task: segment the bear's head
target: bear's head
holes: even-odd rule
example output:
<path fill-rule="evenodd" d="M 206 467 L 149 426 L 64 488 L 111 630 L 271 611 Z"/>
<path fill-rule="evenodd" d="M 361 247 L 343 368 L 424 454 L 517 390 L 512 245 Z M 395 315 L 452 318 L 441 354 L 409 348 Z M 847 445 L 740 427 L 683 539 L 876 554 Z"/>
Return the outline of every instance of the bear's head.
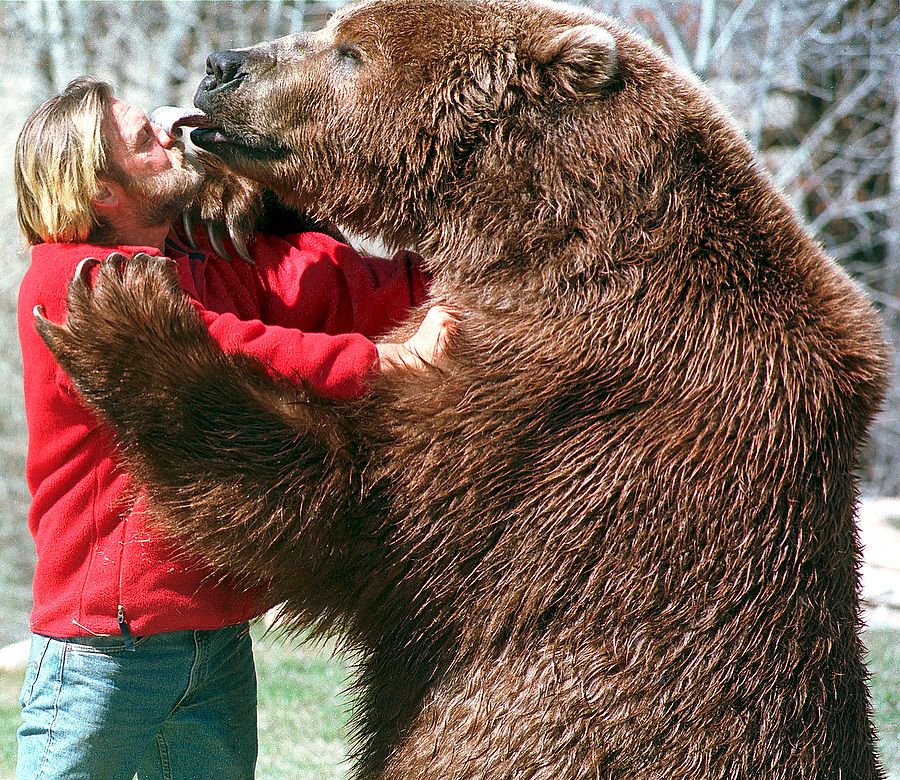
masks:
<path fill-rule="evenodd" d="M 466 228 L 495 240 L 507 256 L 552 251 L 553 240 L 565 242 L 597 230 L 603 242 L 609 242 L 609 223 L 647 225 L 646 211 L 672 211 L 663 194 L 673 170 L 693 167 L 693 159 L 673 166 L 673 154 L 694 155 L 684 137 L 703 138 L 709 129 L 689 126 L 699 115 L 708 124 L 710 102 L 689 76 L 676 71 L 661 54 L 611 20 L 579 7 L 523 0 L 369 0 L 342 10 L 319 33 L 294 35 L 250 48 L 213 54 L 194 101 L 218 126 L 194 132 L 194 140 L 238 173 L 264 183 L 294 205 L 365 233 L 379 233 L 390 243 L 414 243 L 432 249 L 448 241 L 459 243 Z"/>

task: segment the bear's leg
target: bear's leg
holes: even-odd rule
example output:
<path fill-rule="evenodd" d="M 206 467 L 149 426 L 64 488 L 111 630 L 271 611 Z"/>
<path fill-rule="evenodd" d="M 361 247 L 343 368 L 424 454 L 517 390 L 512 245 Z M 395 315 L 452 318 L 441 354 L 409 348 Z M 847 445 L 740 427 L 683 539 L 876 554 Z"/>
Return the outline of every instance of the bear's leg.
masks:
<path fill-rule="evenodd" d="M 353 521 L 360 492 L 350 468 L 348 425 L 336 406 L 286 381 L 271 378 L 260 363 L 244 356 L 226 355 L 214 343 L 180 287 L 171 261 L 139 255 L 132 260 L 113 254 L 99 265 L 93 284 L 89 278 L 96 261 L 83 262 L 69 287 L 67 324 L 55 325 L 36 310 L 36 328 L 85 400 L 112 426 L 128 469 L 146 488 L 153 517 L 187 549 L 202 556 L 224 573 L 240 576 L 248 586 L 257 586 L 263 577 L 271 582 L 273 599 L 292 601 L 297 613 L 306 612 L 305 594 L 323 589 L 323 579 L 340 582 L 342 572 L 330 569 L 325 555 L 343 570 L 348 561 L 337 562 L 348 548 L 358 550 L 359 544 L 342 545 L 341 528 Z"/>

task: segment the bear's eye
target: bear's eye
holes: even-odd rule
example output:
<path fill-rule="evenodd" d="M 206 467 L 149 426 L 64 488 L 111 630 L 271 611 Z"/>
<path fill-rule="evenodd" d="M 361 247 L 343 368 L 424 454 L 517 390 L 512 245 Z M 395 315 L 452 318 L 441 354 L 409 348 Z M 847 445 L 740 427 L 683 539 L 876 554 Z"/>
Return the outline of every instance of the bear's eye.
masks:
<path fill-rule="evenodd" d="M 342 44 L 335 47 L 335 56 L 340 63 L 355 66 L 361 65 L 362 60 L 362 53 L 358 48 L 346 44 Z"/>

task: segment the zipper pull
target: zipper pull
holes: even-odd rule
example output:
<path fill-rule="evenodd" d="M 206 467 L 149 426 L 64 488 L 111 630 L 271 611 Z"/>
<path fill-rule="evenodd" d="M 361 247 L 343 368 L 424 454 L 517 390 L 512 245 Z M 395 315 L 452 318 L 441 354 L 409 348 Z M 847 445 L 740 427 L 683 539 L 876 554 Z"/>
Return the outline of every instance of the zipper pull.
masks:
<path fill-rule="evenodd" d="M 123 637 L 125 649 L 128 651 L 134 651 L 136 650 L 130 629 L 126 621 L 125 616 L 124 605 L 118 605 L 117 618 L 118 625 Z"/>

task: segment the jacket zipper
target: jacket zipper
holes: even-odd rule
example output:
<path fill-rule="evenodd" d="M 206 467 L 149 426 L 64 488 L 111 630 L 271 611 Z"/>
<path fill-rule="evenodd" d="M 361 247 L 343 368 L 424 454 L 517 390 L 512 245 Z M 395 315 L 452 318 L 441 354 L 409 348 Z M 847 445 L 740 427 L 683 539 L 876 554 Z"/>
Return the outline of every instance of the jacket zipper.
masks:
<path fill-rule="evenodd" d="M 131 632 L 125 617 L 125 612 L 123 604 L 119 604 L 117 611 L 117 621 L 123 637 L 125 649 L 128 651 L 134 651 L 136 650 Z"/>
<path fill-rule="evenodd" d="M 125 608 L 122 602 L 123 588 L 123 580 L 124 560 L 126 549 L 128 522 L 128 517 L 123 518 L 123 530 L 119 562 L 118 581 L 118 593 L 117 620 L 118 626 L 123 638 L 124 646 L 127 651 L 136 651 L 131 631 L 126 618 Z"/>

